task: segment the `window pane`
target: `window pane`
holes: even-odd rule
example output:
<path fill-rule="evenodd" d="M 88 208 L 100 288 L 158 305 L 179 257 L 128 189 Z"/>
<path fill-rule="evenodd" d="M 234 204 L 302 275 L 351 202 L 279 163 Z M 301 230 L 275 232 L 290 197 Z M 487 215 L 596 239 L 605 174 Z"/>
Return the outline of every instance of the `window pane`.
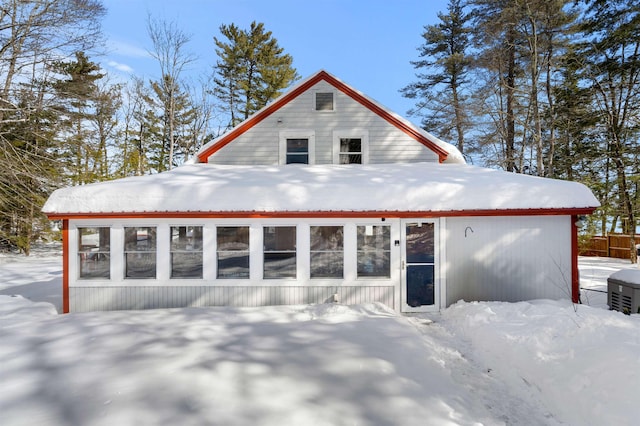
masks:
<path fill-rule="evenodd" d="M 333 251 L 331 252 L 312 252 L 310 255 L 310 274 L 311 278 L 343 278 L 343 251 Z"/>
<path fill-rule="evenodd" d="M 125 256 L 126 269 L 125 274 L 126 278 L 156 278 L 156 252 L 150 253 L 138 252 L 140 253 L 126 253 Z"/>
<path fill-rule="evenodd" d="M 234 251 L 232 252 L 218 252 L 217 257 L 217 278 L 222 279 L 234 279 L 238 278 L 245 279 L 249 278 L 249 258 L 250 260 L 249 252 L 239 251 Z"/>
<path fill-rule="evenodd" d="M 110 228 L 106 227 L 97 227 L 93 228 L 78 228 L 78 236 L 79 240 L 78 245 L 79 264 L 80 268 L 79 274 L 80 278 L 110 278 Z"/>
<path fill-rule="evenodd" d="M 340 153 L 361 153 L 361 138 L 340 138 Z"/>
<path fill-rule="evenodd" d="M 308 164 L 309 162 L 308 158 L 308 154 L 287 154 L 286 159 L 286 164 Z"/>
<path fill-rule="evenodd" d="M 249 278 L 249 258 L 250 260 L 249 250 L 250 246 L 249 241 L 249 227 L 244 226 L 240 227 L 217 227 L 217 278 L 224 279 L 233 279 L 240 278 L 245 279 Z"/>
<path fill-rule="evenodd" d="M 287 139 L 286 144 L 287 142 L 287 153 L 308 153 L 308 139 Z"/>
<path fill-rule="evenodd" d="M 342 226 L 310 226 L 310 259 L 311 265 L 310 274 L 311 278 L 329 277 L 334 278 L 341 278 L 343 275 L 343 248 L 344 234 Z"/>
<path fill-rule="evenodd" d="M 415 224 L 408 224 L 406 227 L 406 247 L 407 263 L 434 263 L 434 223 L 426 223 L 421 225 Z"/>
<path fill-rule="evenodd" d="M 125 227 L 125 252 L 133 251 L 137 252 L 144 251 L 156 251 L 156 227 Z"/>
<path fill-rule="evenodd" d="M 263 228 L 264 242 L 264 278 L 296 278 L 296 226 L 283 226 L 281 227 L 267 227 Z"/>
<path fill-rule="evenodd" d="M 125 278 L 156 278 L 156 227 L 125 227 Z"/>
<path fill-rule="evenodd" d="M 358 277 L 390 277 L 390 252 L 358 252 L 357 267 L 357 271 Z"/>
<path fill-rule="evenodd" d="M 362 158 L 361 154 L 340 154 L 340 164 L 362 164 Z"/>
<path fill-rule="evenodd" d="M 275 226 L 273 227 L 264 227 L 264 244 L 265 252 L 270 251 L 296 251 L 296 226 Z"/>
<path fill-rule="evenodd" d="M 177 226 L 171 228 L 171 278 L 194 278 L 198 279 L 203 277 L 202 237 L 202 226 Z"/>
<path fill-rule="evenodd" d="M 377 225 L 357 226 L 357 271 L 358 277 L 390 277 L 390 228 L 387 224 L 383 226 Z"/>
<path fill-rule="evenodd" d="M 333 111 L 333 92 L 316 92 L 316 110 L 321 111 Z"/>
<path fill-rule="evenodd" d="M 240 227 L 217 227 L 217 247 L 218 251 L 249 251 L 249 227 L 245 226 Z"/>
<path fill-rule="evenodd" d="M 296 278 L 296 253 L 274 252 L 270 253 L 264 252 L 264 278 Z"/>
<path fill-rule="evenodd" d="M 171 251 L 202 251 L 202 226 L 178 226 L 176 227 L 171 227 Z"/>
<path fill-rule="evenodd" d="M 184 252 L 175 252 L 171 254 L 171 278 L 203 278 L 203 257 L 202 252 L 194 252 L 190 253 Z"/>
<path fill-rule="evenodd" d="M 310 239 L 311 251 L 320 251 L 337 250 L 342 251 L 343 247 L 343 226 L 311 226 L 310 229 L 311 235 Z"/>

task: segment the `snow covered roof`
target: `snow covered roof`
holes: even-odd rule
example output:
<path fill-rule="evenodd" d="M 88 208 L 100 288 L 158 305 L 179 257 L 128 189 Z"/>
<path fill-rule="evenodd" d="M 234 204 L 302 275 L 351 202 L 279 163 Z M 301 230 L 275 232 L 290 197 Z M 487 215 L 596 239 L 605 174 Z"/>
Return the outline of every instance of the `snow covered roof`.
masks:
<path fill-rule="evenodd" d="M 320 81 L 324 81 L 336 88 L 392 124 L 432 150 L 439 156 L 441 162 L 448 163 L 465 163 L 464 157 L 454 145 L 441 140 L 422 129 L 401 116 L 391 111 L 363 93 L 355 89 L 326 71 L 322 70 L 299 82 L 282 95 L 273 101 L 231 130 L 203 146 L 195 156 L 197 162 L 207 162 L 208 157 L 235 139 L 300 95 L 311 88 Z"/>
<path fill-rule="evenodd" d="M 323 212 L 361 213 L 366 212 L 432 212 L 436 214 L 466 211 L 475 211 L 479 214 L 513 210 L 584 210 L 588 213 L 600 204 L 587 187 L 579 183 L 527 176 L 462 164 L 412 163 L 406 164 L 344 165 L 230 166 L 226 165 L 196 164 L 185 165 L 168 172 L 61 189 L 54 191 L 42 210 L 51 216 L 61 216 L 142 213 L 183 213 L 234 212 L 238 213 Z"/>

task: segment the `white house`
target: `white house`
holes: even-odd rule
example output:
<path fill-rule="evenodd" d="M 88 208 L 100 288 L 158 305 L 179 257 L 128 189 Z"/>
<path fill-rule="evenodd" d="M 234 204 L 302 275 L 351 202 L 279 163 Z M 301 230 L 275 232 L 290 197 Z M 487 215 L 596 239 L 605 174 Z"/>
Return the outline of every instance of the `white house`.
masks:
<path fill-rule="evenodd" d="M 466 165 L 456 148 L 430 135 L 323 70 L 304 80 L 240 125 L 202 148 L 194 162 L 164 173 L 55 190 L 42 210 L 52 219 L 63 223 L 63 312 L 76 311 L 225 305 L 240 306 L 317 303 L 336 301 L 349 304 L 379 301 L 401 312 L 436 311 L 461 299 L 515 301 L 539 298 L 578 298 L 577 226 L 579 216 L 591 213 L 599 204 L 589 189 L 578 183 L 533 177 Z"/>

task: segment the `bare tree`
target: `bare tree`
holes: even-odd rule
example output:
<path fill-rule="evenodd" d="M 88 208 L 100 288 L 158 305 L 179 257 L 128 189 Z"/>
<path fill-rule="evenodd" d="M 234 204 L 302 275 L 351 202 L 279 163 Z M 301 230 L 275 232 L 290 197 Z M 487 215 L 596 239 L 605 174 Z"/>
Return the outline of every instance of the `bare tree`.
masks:
<path fill-rule="evenodd" d="M 195 56 L 186 51 L 186 46 L 191 39 L 190 35 L 183 32 L 172 22 L 153 20 L 150 15 L 148 19 L 148 32 L 154 48 L 150 53 L 158 62 L 161 72 L 161 77 L 154 85 L 160 92 L 160 101 L 166 128 L 163 130 L 169 146 L 168 169 L 172 169 L 176 142 L 176 138 L 178 99 L 182 92 L 181 77 L 185 68 L 196 60 Z"/>

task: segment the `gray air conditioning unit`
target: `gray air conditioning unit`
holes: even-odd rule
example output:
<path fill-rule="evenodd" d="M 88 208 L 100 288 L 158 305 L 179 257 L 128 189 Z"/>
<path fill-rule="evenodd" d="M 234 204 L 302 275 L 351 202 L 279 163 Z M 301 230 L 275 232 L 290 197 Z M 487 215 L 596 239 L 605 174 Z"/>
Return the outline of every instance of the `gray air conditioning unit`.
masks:
<path fill-rule="evenodd" d="M 608 287 L 608 304 L 611 310 L 619 311 L 628 315 L 640 313 L 640 270 L 624 269 L 613 274 L 607 279 Z"/>

